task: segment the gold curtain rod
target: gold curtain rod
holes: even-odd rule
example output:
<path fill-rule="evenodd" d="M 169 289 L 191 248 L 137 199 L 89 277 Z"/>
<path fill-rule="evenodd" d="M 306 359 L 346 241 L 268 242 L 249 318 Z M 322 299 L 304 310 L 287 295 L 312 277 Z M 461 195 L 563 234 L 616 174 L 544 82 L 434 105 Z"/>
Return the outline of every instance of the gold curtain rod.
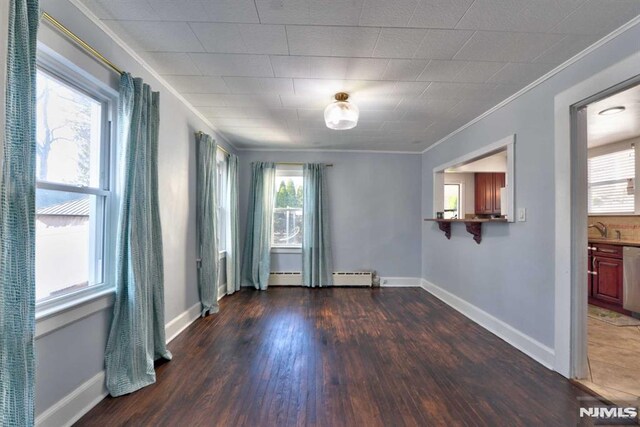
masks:
<path fill-rule="evenodd" d="M 81 47 L 88 53 L 119 74 L 123 74 L 124 72 L 100 53 L 57 20 L 46 12 L 42 12 L 42 18 Z"/>
<path fill-rule="evenodd" d="M 232 155 L 223 147 L 219 145 L 217 145 L 216 148 L 220 150 L 228 156 Z M 195 135 L 200 136 L 204 134 L 204 132 L 203 131 L 199 131 L 195 133 L 197 134 Z"/>

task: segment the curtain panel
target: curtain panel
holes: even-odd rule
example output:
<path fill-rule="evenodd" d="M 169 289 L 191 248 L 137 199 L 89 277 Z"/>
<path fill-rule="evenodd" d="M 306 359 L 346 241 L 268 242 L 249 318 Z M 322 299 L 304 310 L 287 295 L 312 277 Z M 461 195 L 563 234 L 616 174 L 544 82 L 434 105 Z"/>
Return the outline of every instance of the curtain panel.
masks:
<path fill-rule="evenodd" d="M 240 279 L 241 275 L 240 271 L 239 234 L 239 226 L 238 221 L 239 217 L 238 198 L 238 157 L 230 153 L 228 161 L 228 213 L 228 228 L 226 248 L 226 266 L 227 294 L 232 294 L 236 291 L 240 290 Z"/>
<path fill-rule="evenodd" d="M 303 177 L 304 181 L 303 192 L 303 228 L 302 261 L 302 277 L 304 286 L 312 287 L 333 286 L 333 271 L 332 252 L 330 236 L 328 198 L 326 180 L 326 166 L 322 164 L 305 164 L 303 168 Z"/>
<path fill-rule="evenodd" d="M 270 257 L 272 222 L 275 200 L 275 176 L 276 170 L 275 163 L 269 162 L 253 162 L 252 167 L 252 174 L 247 216 L 247 221 L 242 270 L 242 285 L 247 286 L 253 286 L 258 290 L 267 290 L 270 271 Z"/>
<path fill-rule="evenodd" d="M 217 178 L 216 145 L 211 136 L 200 132 L 197 136 L 197 185 L 196 222 L 198 241 L 198 285 L 202 309 L 201 316 L 213 313 L 217 313 L 219 309 L 217 301 L 218 295 L 218 266 L 219 262 L 218 245 L 218 232 L 217 227 L 218 223 Z"/>
<path fill-rule="evenodd" d="M 35 178 L 36 140 L 36 49 L 39 20 L 39 4 L 37 0 L 10 0 L 9 4 L 5 107 L 5 129 L 0 168 L 0 398 L 0 426 L 29 426 L 34 424 L 35 357 L 34 352 L 35 317 Z"/>
<path fill-rule="evenodd" d="M 164 314 L 163 249 L 159 211 L 158 188 L 158 163 L 159 94 L 141 80 L 126 73 L 121 76 L 118 111 L 119 129 L 119 148 L 121 152 L 121 202 L 116 240 L 116 294 L 113 311 L 113 318 L 105 352 L 106 378 L 107 387 L 112 397 L 130 393 L 155 382 L 154 360 L 161 358 L 171 360 L 171 354 L 166 347 Z"/>

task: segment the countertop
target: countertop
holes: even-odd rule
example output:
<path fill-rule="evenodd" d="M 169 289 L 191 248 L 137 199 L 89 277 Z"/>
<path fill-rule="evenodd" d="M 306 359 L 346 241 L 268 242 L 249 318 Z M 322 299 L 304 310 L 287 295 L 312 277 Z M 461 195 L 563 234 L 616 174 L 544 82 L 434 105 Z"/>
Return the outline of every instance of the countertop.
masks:
<path fill-rule="evenodd" d="M 591 243 L 596 243 L 613 245 L 618 246 L 627 246 L 640 247 L 640 241 L 622 240 L 615 239 L 611 238 L 590 238 L 587 240 Z"/>
<path fill-rule="evenodd" d="M 504 218 L 483 218 L 461 219 L 447 219 L 429 218 L 425 218 L 424 221 L 429 221 L 447 223 L 459 222 L 460 223 L 487 223 L 491 222 L 498 223 L 506 223 L 509 221 Z"/>

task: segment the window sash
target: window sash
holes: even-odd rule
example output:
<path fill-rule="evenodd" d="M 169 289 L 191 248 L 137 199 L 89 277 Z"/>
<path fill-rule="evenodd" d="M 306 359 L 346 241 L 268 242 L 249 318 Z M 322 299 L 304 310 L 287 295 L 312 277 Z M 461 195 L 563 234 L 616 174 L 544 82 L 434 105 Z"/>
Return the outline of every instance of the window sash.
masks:
<path fill-rule="evenodd" d="M 45 48 L 39 49 L 37 69 L 41 72 L 74 90 L 100 103 L 102 107 L 98 125 L 100 134 L 99 159 L 97 163 L 98 173 L 98 186 L 83 186 L 39 180 L 36 181 L 36 191 L 43 190 L 81 194 L 95 196 L 96 205 L 94 218 L 90 219 L 89 250 L 90 261 L 88 276 L 90 286 L 42 298 L 36 301 L 36 317 L 49 316 L 76 304 L 80 304 L 113 289 L 114 285 L 112 272 L 113 260 L 112 253 L 115 249 L 114 226 L 113 222 L 117 215 L 112 189 L 115 181 L 115 165 L 111 160 L 116 158 L 115 147 L 111 142 L 113 132 L 111 118 L 116 115 L 117 92 L 105 85 L 88 80 L 83 76 L 84 71 L 63 64 L 56 54 Z"/>
<path fill-rule="evenodd" d="M 295 220 L 296 216 L 302 218 L 303 211 L 302 207 L 279 207 L 274 206 L 274 210 L 272 220 L 271 247 L 280 249 L 285 248 L 294 248 L 298 249 L 302 247 L 302 243 L 288 242 L 279 242 L 276 238 L 276 215 L 285 213 L 285 233 L 290 233 L 291 230 L 295 230 Z M 293 178 L 300 179 L 303 175 L 303 169 L 302 165 L 276 165 L 276 176 L 274 192 L 276 198 L 277 196 L 280 184 L 283 181 L 287 182 L 288 179 Z M 302 234 L 302 228 L 299 232 L 286 240 L 291 240 L 292 238 Z M 302 184 L 304 189 L 304 180 Z"/>
<path fill-rule="evenodd" d="M 635 201 L 636 197 L 635 178 L 635 147 L 632 147 L 588 158 L 588 214 L 634 214 L 637 208 Z M 627 191 L 629 179 L 634 181 L 634 188 L 631 195 Z"/>
<path fill-rule="evenodd" d="M 444 213 L 445 219 L 457 218 L 460 219 L 461 217 L 460 209 L 461 201 L 461 184 L 455 183 L 445 183 L 445 199 L 447 194 L 446 187 L 454 187 L 457 194 L 457 202 L 455 210 L 447 209 L 447 200 L 445 200 L 444 209 Z"/>
<path fill-rule="evenodd" d="M 218 239 L 218 252 L 225 252 L 227 248 L 227 237 L 230 232 L 229 227 L 230 225 L 228 203 L 229 205 L 228 182 L 228 157 L 222 150 L 218 149 L 216 154 L 217 172 L 217 200 L 218 204 L 217 209 Z"/>

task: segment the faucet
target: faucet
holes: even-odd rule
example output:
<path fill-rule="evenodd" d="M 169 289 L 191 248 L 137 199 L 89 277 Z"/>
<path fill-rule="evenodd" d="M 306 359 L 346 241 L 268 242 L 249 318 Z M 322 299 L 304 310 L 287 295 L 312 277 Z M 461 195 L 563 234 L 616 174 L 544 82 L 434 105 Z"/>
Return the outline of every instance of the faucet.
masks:
<path fill-rule="evenodd" d="M 589 223 L 588 228 L 596 228 L 600 233 L 601 237 L 606 238 L 608 237 L 608 231 L 607 227 L 604 223 L 600 222 L 596 222 L 595 224 L 590 224 Z"/>

